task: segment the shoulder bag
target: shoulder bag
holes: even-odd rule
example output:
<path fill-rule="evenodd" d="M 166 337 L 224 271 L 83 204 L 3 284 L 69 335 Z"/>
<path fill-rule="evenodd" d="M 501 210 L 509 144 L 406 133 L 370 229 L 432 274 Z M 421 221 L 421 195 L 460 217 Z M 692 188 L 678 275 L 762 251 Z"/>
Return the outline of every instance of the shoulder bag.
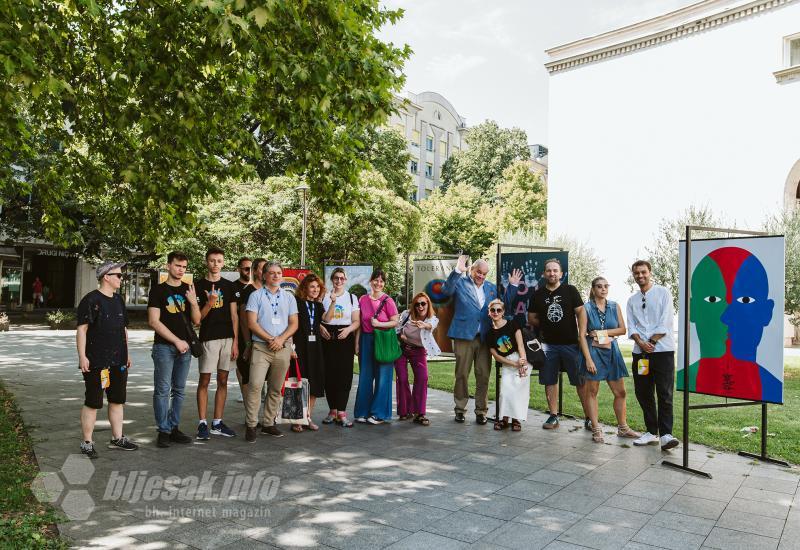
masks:
<path fill-rule="evenodd" d="M 401 356 L 402 352 L 399 345 L 397 334 L 394 328 L 386 329 L 374 328 L 374 352 L 376 363 L 392 363 Z M 376 319 L 384 307 L 388 299 L 388 295 L 382 300 L 372 319 Z"/>
<path fill-rule="evenodd" d="M 198 358 L 203 355 L 203 347 L 194 329 L 184 313 L 180 311 L 180 315 L 184 322 L 187 334 L 187 339 L 192 357 Z"/>

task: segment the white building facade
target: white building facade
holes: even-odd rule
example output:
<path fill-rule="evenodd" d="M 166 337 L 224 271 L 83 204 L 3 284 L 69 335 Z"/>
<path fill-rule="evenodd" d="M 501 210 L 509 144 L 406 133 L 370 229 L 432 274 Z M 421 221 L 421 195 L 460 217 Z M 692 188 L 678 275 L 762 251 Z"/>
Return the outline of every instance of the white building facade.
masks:
<path fill-rule="evenodd" d="M 416 190 L 414 196 L 415 200 L 422 200 L 441 184 L 441 172 L 444 162 L 453 154 L 465 148 L 464 134 L 466 130 L 466 121 L 455 109 L 449 101 L 436 92 L 424 92 L 419 94 L 408 93 L 406 98 L 397 98 L 398 113 L 391 115 L 388 126 L 404 135 L 408 143 L 408 149 L 411 156 L 408 169 L 414 180 Z"/>
<path fill-rule="evenodd" d="M 550 49 L 549 144 L 548 230 L 551 235 L 566 234 L 587 240 L 604 260 L 613 299 L 624 300 L 629 293 L 625 282 L 631 262 L 644 253 L 662 219 L 674 217 L 691 205 L 706 206 L 742 228 L 758 229 L 767 216 L 800 199 L 800 0 L 707 0 L 646 21 Z"/>

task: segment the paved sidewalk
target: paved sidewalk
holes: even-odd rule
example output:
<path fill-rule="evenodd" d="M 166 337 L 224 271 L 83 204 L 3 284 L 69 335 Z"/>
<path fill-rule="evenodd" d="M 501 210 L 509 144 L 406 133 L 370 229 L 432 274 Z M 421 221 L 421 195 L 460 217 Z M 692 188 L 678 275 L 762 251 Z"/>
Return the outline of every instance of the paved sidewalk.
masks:
<path fill-rule="evenodd" d="M 548 548 L 643 549 L 651 546 L 674 549 L 800 549 L 800 499 L 797 468 L 785 469 L 693 445 L 691 464 L 713 474 L 711 481 L 665 468 L 659 448 L 633 448 L 609 434 L 605 445 L 596 445 L 576 421 L 564 421 L 557 432 L 541 430 L 542 415 L 533 412 L 521 433 L 495 432 L 488 426 L 452 422 L 452 397 L 445 392 L 429 391 L 430 427 L 397 421 L 385 426 L 357 425 L 351 430 L 323 425 L 318 433 L 289 433 L 280 440 L 261 435 L 253 445 L 243 441 L 243 410 L 235 384 L 229 394 L 226 420 L 240 435 L 157 450 L 152 414 L 152 363 L 149 356 L 150 332 L 131 331 L 134 366 L 130 372 L 124 431 L 142 446 L 135 454 L 105 449 L 111 431 L 106 420 L 100 423 L 95 437 L 101 458 L 91 462 L 95 470 L 84 476 L 87 460 L 75 456 L 80 436 L 79 412 L 83 399 L 83 383 L 76 369 L 74 331 L 27 330 L 0 334 L 0 378 L 16 396 L 32 434 L 41 470 L 59 472 L 63 487 L 56 502 L 76 515 L 91 511 L 87 518 L 60 525 L 61 533 L 82 548 L 316 548 L 363 549 Z M 193 435 L 196 423 L 195 389 L 198 375 L 194 365 L 183 407 L 182 430 Z M 314 416 L 318 423 L 326 411 L 323 398 Z M 193 493 L 199 478 L 201 491 Z"/>

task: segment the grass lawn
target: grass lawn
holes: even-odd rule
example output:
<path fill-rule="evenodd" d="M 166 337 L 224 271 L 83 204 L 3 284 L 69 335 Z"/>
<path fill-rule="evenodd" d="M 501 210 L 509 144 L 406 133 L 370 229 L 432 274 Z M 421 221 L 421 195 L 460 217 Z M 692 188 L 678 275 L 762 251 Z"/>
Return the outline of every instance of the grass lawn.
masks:
<path fill-rule="evenodd" d="M 740 428 L 751 426 L 760 426 L 760 405 L 691 411 L 690 437 L 691 441 L 727 451 L 741 451 L 760 453 L 760 432 L 744 438 Z M 800 358 L 792 357 L 786 359 L 785 371 L 784 405 L 769 405 L 768 454 L 773 457 L 784 459 L 794 464 L 800 464 Z M 429 387 L 452 392 L 454 376 L 454 361 L 436 361 L 429 363 Z M 629 425 L 638 431 L 644 430 L 642 413 L 634 394 L 632 377 L 626 378 L 628 421 Z M 602 422 L 612 426 L 617 425 L 612 406 L 613 397 L 609 388 L 604 384 L 599 391 L 599 415 Z M 583 414 L 577 395 L 567 383 L 564 389 L 563 412 L 582 418 Z M 534 372 L 529 406 L 533 409 L 544 411 L 546 407 L 543 387 L 539 385 Z M 683 394 L 676 392 L 674 399 L 674 436 L 682 438 L 682 418 Z M 690 404 L 725 402 L 722 398 L 691 394 Z M 490 379 L 489 400 L 495 400 L 495 374 L 493 369 Z M 631 356 L 631 347 L 621 346 L 630 372 Z M 474 377 L 470 378 L 470 394 L 474 395 Z"/>
<path fill-rule="evenodd" d="M 67 544 L 58 537 L 54 524 L 58 521 L 58 517 L 49 507 L 38 502 L 33 495 L 30 488 L 31 482 L 39 470 L 33 453 L 31 441 L 23 425 L 21 417 L 11 394 L 0 383 L 0 548 L 67 548 Z"/>

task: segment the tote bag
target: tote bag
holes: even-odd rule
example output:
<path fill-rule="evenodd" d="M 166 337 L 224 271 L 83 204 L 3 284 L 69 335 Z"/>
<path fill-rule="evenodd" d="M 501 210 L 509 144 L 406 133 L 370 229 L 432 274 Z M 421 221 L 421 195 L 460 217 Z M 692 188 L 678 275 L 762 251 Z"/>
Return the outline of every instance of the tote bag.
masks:
<path fill-rule="evenodd" d="M 288 369 L 282 392 L 283 397 L 280 416 L 277 423 L 284 424 L 308 425 L 308 409 L 310 393 L 308 380 L 301 377 L 299 364 L 299 360 L 294 359 L 294 376 L 290 376 L 292 369 Z"/>
<path fill-rule="evenodd" d="M 401 356 L 402 352 L 400 348 L 396 332 L 393 328 L 387 329 L 374 328 L 374 352 L 376 363 L 392 363 Z M 373 316 L 376 320 L 388 299 L 388 295 L 382 302 Z"/>

